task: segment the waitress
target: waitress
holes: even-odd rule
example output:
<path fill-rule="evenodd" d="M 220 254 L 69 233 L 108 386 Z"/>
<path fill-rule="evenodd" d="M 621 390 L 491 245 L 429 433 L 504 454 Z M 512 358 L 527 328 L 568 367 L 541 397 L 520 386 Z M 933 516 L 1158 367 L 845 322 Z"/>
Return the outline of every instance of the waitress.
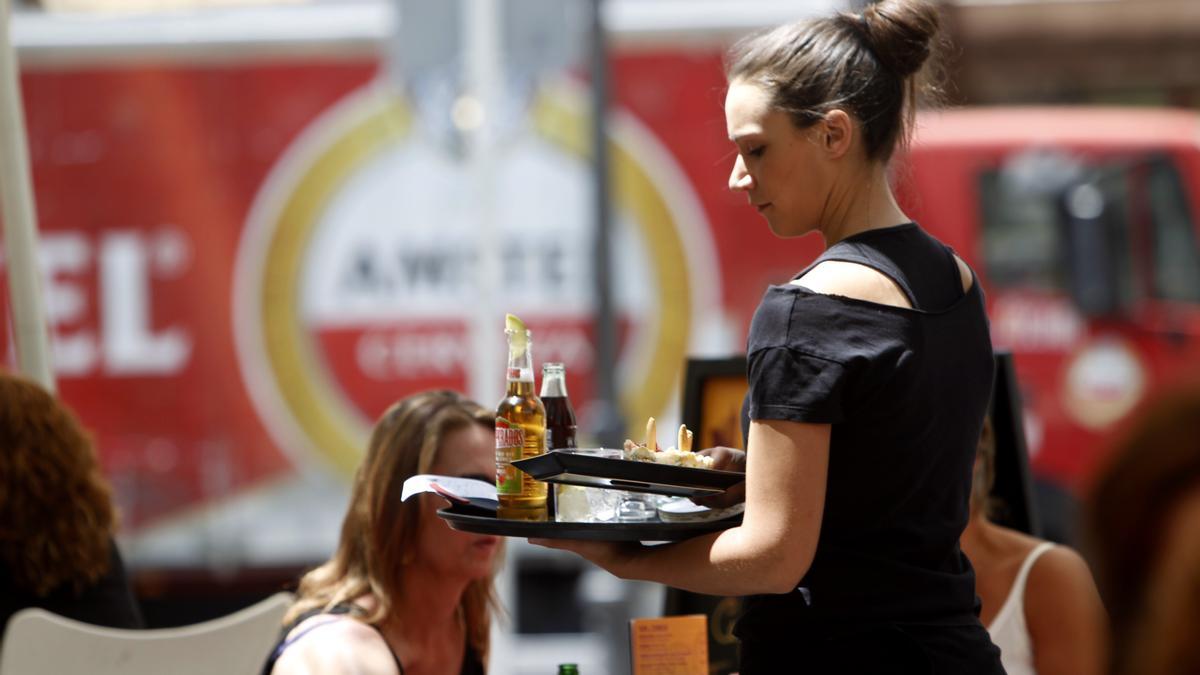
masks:
<path fill-rule="evenodd" d="M 663 547 L 557 540 L 534 543 L 575 551 L 619 577 L 653 581 L 699 593 L 748 596 L 735 631 L 741 641 L 741 674 L 789 671 L 808 673 L 1003 673 L 998 650 L 979 621 L 973 570 L 957 543 L 967 521 L 974 449 L 992 388 L 993 361 L 982 291 L 969 266 L 900 211 L 887 180 L 888 160 L 909 135 L 918 74 L 928 59 L 940 22 L 934 6 L 923 0 L 884 0 L 857 14 L 842 14 L 784 25 L 736 44 L 728 58 L 725 109 L 728 136 L 737 149 L 729 188 L 744 193 L 775 235 L 785 239 L 818 232 L 827 250 L 788 284 L 769 287 L 751 322 L 747 349 L 749 378 L 745 510 L 741 526 Z"/>

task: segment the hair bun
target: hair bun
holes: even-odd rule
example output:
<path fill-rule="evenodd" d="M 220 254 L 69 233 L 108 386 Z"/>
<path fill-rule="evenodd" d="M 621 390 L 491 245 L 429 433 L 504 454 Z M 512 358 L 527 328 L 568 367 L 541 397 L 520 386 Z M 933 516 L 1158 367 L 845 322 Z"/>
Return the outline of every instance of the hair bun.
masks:
<path fill-rule="evenodd" d="M 861 21 L 871 48 L 884 66 L 903 77 L 907 77 L 919 71 L 930 55 L 932 40 L 939 30 L 940 22 L 937 10 L 933 5 L 925 0 L 881 0 L 866 7 L 861 14 Z"/>

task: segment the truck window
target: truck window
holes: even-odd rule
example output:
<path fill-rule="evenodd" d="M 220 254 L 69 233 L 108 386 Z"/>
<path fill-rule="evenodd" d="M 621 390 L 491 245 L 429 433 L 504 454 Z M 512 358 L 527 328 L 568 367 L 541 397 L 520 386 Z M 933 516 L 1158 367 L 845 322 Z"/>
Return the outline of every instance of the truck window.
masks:
<path fill-rule="evenodd" d="M 1184 302 L 1200 303 L 1200 252 L 1197 248 L 1195 226 L 1190 214 L 1186 195 L 1180 175 L 1174 165 L 1167 159 L 1159 159 L 1151 162 L 1146 176 L 1148 201 L 1152 224 L 1152 242 L 1154 257 L 1153 273 L 1154 295 L 1161 299 Z"/>
<path fill-rule="evenodd" d="M 1064 255 L 1057 203 L 1048 195 L 1030 194 L 1028 190 L 1006 178 L 1002 170 L 991 170 L 980 174 L 980 203 L 983 226 L 983 254 L 988 277 L 992 284 L 1007 287 L 1019 287 L 1042 290 L 1061 290 L 1064 286 L 1063 269 L 1059 262 Z"/>
<path fill-rule="evenodd" d="M 1083 210 L 1094 209 L 1098 233 L 1107 240 L 1103 248 L 1113 257 L 1107 263 L 1115 277 L 1115 291 L 1122 306 L 1134 302 L 1139 294 L 1131 246 L 1130 194 L 1133 162 L 1117 161 L 1086 165 L 1048 151 L 1033 153 L 1016 153 L 998 168 L 986 170 L 979 175 L 980 203 L 983 232 L 983 256 L 988 278 L 992 284 L 1002 287 L 1055 292 L 1067 292 L 1072 251 L 1068 249 L 1066 209 L 1081 206 L 1064 202 L 1073 195 L 1087 194 L 1090 203 Z"/>

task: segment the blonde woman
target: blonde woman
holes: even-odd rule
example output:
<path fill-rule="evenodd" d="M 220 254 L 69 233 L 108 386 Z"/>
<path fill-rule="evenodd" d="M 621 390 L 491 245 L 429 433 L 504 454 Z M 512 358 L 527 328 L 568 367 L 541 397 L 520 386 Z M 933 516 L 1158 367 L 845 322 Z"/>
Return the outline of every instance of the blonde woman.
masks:
<path fill-rule="evenodd" d="M 263 670 L 276 675 L 307 674 L 452 675 L 486 672 L 490 618 L 495 605 L 493 580 L 500 540 L 451 530 L 434 513 L 443 504 L 437 496 L 425 495 L 401 502 L 402 485 L 409 476 L 425 473 L 471 477 L 491 482 L 494 478 L 494 417 L 491 412 L 451 391 L 433 391 L 414 395 L 393 405 L 376 423 L 367 454 L 357 472 L 338 548 L 331 560 L 302 577 L 297 600 L 285 618 L 286 631 Z"/>
<path fill-rule="evenodd" d="M 990 520 L 991 505 L 989 496 L 994 480 L 995 439 L 989 419 L 979 440 L 970 507 L 970 519 L 960 543 L 975 569 L 977 592 L 982 601 L 981 619 L 999 648 L 1007 675 L 1099 675 L 1104 671 L 1106 620 L 1105 611 L 1087 563 L 1075 551 L 997 524 Z"/>

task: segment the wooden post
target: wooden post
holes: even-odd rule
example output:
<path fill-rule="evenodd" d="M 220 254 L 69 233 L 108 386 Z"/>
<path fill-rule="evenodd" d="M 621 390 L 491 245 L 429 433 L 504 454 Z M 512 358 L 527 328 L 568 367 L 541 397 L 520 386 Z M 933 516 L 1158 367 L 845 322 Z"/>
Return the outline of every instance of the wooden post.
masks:
<path fill-rule="evenodd" d="M 0 204 L 3 210 L 5 263 L 8 275 L 19 370 L 53 393 L 56 388 L 50 363 L 47 332 L 41 292 L 36 240 L 36 219 L 16 55 L 10 35 L 10 0 L 0 0 Z"/>

